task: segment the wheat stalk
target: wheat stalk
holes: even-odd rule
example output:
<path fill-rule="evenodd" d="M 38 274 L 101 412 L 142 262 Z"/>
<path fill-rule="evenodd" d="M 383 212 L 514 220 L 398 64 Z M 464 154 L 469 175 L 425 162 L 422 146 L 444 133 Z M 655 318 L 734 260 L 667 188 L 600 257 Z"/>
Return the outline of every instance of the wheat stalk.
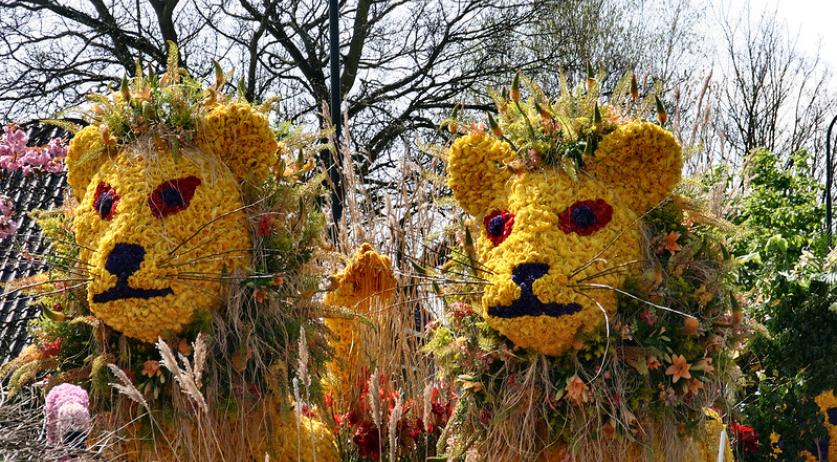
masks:
<path fill-rule="evenodd" d="M 162 338 L 158 338 L 157 347 L 161 355 L 161 364 L 172 373 L 172 375 L 182 391 L 193 400 L 193 401 L 204 414 L 208 413 L 208 405 L 196 382 L 194 371 L 188 359 L 180 353 L 180 359 L 186 369 L 181 369 L 178 362 L 169 346 Z"/>
<path fill-rule="evenodd" d="M 121 383 L 109 383 L 110 386 L 133 401 L 139 404 L 149 412 L 151 411 L 146 401 L 139 390 L 134 386 L 130 379 L 124 371 L 116 365 L 112 363 L 108 363 L 107 366 L 114 375 Z"/>

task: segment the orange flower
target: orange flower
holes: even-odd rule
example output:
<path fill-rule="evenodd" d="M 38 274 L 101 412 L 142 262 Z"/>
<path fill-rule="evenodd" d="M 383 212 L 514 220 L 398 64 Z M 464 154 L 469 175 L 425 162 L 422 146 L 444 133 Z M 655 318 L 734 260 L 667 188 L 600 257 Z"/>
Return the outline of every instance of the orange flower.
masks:
<path fill-rule="evenodd" d="M 672 255 L 678 251 L 682 250 L 682 246 L 677 242 L 681 236 L 681 234 L 675 231 L 671 231 L 664 237 L 663 242 L 663 249 L 669 251 Z"/>
<path fill-rule="evenodd" d="M 694 368 L 696 370 L 702 371 L 706 374 L 712 374 L 714 371 L 713 361 L 711 357 L 707 357 L 697 362 Z"/>
<path fill-rule="evenodd" d="M 486 127 L 484 123 L 480 122 L 478 123 L 472 123 L 471 127 L 470 128 L 470 134 L 478 138 L 481 138 L 484 134 Z"/>
<path fill-rule="evenodd" d="M 694 335 L 698 332 L 700 325 L 699 320 L 693 317 L 688 317 L 684 319 L 683 328 L 683 333 L 688 336 Z"/>
<path fill-rule="evenodd" d="M 154 377 L 160 375 L 160 365 L 158 361 L 154 360 L 146 360 L 143 365 L 142 375 L 149 377 Z"/>
<path fill-rule="evenodd" d="M 680 355 L 673 355 L 671 358 L 671 365 L 666 369 L 665 374 L 673 376 L 673 383 L 677 383 L 681 378 L 686 379 L 691 379 L 690 370 L 691 365 L 685 360 L 684 356 Z"/>
<path fill-rule="evenodd" d="M 696 395 L 703 387 L 704 386 L 703 382 L 697 379 L 692 379 L 692 380 L 689 384 L 688 389 L 688 393 L 692 395 Z"/>
<path fill-rule="evenodd" d="M 254 292 L 254 297 L 257 302 L 262 303 L 266 300 L 267 296 L 267 292 L 266 288 L 262 287 L 258 287 Z"/>
<path fill-rule="evenodd" d="M 658 368 L 662 365 L 658 359 L 654 356 L 649 356 L 647 359 L 647 366 L 649 370 L 653 370 Z"/>
<path fill-rule="evenodd" d="M 188 342 L 185 338 L 181 338 L 178 343 L 178 352 L 184 355 L 184 356 L 188 356 L 192 354 L 192 349 Z"/>
<path fill-rule="evenodd" d="M 590 398 L 589 393 L 589 387 L 575 374 L 568 382 L 565 390 L 569 399 L 577 404 L 580 404 L 588 402 Z"/>

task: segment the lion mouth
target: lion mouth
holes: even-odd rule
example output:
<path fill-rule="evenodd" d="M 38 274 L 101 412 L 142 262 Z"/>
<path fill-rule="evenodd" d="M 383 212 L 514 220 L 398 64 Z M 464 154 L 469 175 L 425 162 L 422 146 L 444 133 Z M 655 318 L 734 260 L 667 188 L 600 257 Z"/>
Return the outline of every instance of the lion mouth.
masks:
<path fill-rule="evenodd" d="M 526 300 L 522 297 L 511 304 L 506 306 L 492 306 L 488 308 L 488 316 L 510 319 L 525 316 L 538 316 L 542 315 L 554 317 L 569 315 L 579 312 L 583 307 L 577 303 L 560 304 L 562 303 L 543 303 L 536 299 L 532 300 Z"/>
<path fill-rule="evenodd" d="M 503 318 L 515 318 L 525 316 L 546 316 L 557 317 L 574 314 L 582 310 L 582 306 L 578 303 L 544 303 L 534 294 L 533 287 L 535 281 L 548 273 L 549 265 L 545 263 L 523 263 L 513 268 L 511 280 L 520 287 L 520 296 L 509 305 L 490 306 L 487 311 L 488 316 Z"/>
<path fill-rule="evenodd" d="M 134 288 L 129 286 L 126 280 L 122 279 L 117 281 L 116 285 L 98 294 L 94 294 L 93 298 L 93 302 L 98 303 L 104 303 L 117 300 L 130 299 L 137 298 L 146 299 L 165 296 L 175 294 L 171 288 L 153 289 L 148 289 Z"/>

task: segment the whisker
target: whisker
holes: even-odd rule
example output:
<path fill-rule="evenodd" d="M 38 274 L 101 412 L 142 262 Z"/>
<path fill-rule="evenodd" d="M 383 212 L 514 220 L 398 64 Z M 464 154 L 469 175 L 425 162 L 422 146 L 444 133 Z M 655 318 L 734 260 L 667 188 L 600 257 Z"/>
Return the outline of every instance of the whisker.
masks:
<path fill-rule="evenodd" d="M 202 249 L 205 248 L 206 244 L 210 243 L 217 238 L 218 234 L 213 231 L 213 232 L 201 239 L 197 241 L 193 242 L 193 246 L 188 248 L 179 254 L 173 256 L 171 252 L 167 255 L 168 258 L 163 261 L 164 264 L 168 263 Z"/>
<path fill-rule="evenodd" d="M 473 262 L 476 266 L 472 266 L 470 261 L 461 261 L 447 255 L 448 259 L 462 265 L 477 271 L 481 271 L 487 274 L 495 274 L 481 263 L 475 260 Z M 434 249 L 430 247 L 425 243 L 421 243 L 424 249 L 438 256 L 442 256 L 442 251 Z M 462 256 L 470 260 L 467 254 L 459 251 L 453 247 L 445 247 L 450 253 Z M 404 257 L 414 263 L 418 264 L 418 258 L 405 254 Z M 393 251 L 391 250 L 399 251 L 399 249 L 391 248 L 387 250 Z"/>
<path fill-rule="evenodd" d="M 569 274 L 568 279 L 571 279 L 592 265 L 597 262 L 607 263 L 607 259 L 598 258 L 594 257 L 589 260 Z"/>
<path fill-rule="evenodd" d="M 82 266 L 90 267 L 94 266 L 82 261 L 78 258 L 70 254 L 54 251 L 56 250 L 50 250 L 54 254 L 65 260 L 69 263 Z M 30 251 L 31 250 L 22 250 L 19 252 L 25 256 L 33 256 L 33 258 L 37 259 L 41 262 L 49 264 L 54 266 L 54 263 L 48 262 L 47 263 L 45 259 L 53 255 L 47 253 Z"/>
<path fill-rule="evenodd" d="M 235 249 L 232 250 L 205 255 L 182 262 L 172 263 L 175 259 L 171 259 L 167 260 L 167 263 L 159 265 L 158 268 L 175 268 L 190 265 L 202 261 L 208 261 L 231 258 L 249 258 L 248 249 Z M 230 255 L 241 251 L 242 255 Z"/>
<path fill-rule="evenodd" d="M 669 307 L 662 306 L 636 296 L 625 291 L 605 284 L 589 283 L 581 283 L 576 286 L 584 286 L 599 289 L 611 290 L 629 297 L 640 302 L 647 304 L 653 307 L 674 313 L 689 318 L 697 319 L 695 316 L 679 311 Z"/>
<path fill-rule="evenodd" d="M 179 244 L 168 254 L 171 255 L 175 252 L 181 247 L 196 236 L 203 230 L 214 223 L 221 219 L 241 211 L 255 206 L 265 201 L 269 196 L 266 196 L 248 205 L 245 205 L 224 213 L 206 223 L 202 225 L 193 233 Z"/>
<path fill-rule="evenodd" d="M 593 273 L 582 278 L 577 280 L 579 282 L 587 281 L 588 280 L 606 276 L 612 274 L 616 274 L 620 273 L 627 272 L 625 268 L 631 265 L 636 264 L 640 260 L 636 259 L 624 263 L 608 267 L 596 273 Z"/>
<path fill-rule="evenodd" d="M 423 275 L 416 273 L 410 273 L 397 270 L 393 270 L 394 274 L 416 279 L 427 280 L 437 282 L 450 283 L 454 283 L 487 285 L 491 285 L 491 283 L 487 281 L 481 279 L 478 281 L 465 280 L 461 280 L 446 278 L 441 277 L 435 278 L 431 276 Z"/>
<path fill-rule="evenodd" d="M 49 295 L 51 295 L 68 292 L 77 288 L 85 286 L 88 281 L 82 283 L 67 287 L 47 292 L 29 295 L 22 295 L 12 298 L 15 300 L 20 300 L 35 299 Z M 0 299 L 6 298 L 6 295 L 11 294 L 17 292 L 17 290 L 12 292 L 0 295 Z"/>
<path fill-rule="evenodd" d="M 487 281 L 487 279 L 476 275 L 477 274 L 471 273 L 466 273 L 455 271 L 448 269 L 440 269 L 439 272 L 445 274 L 452 274 L 458 276 L 469 278 L 479 279 L 480 280 Z"/>
<path fill-rule="evenodd" d="M 595 381 L 604 369 L 611 340 L 611 334 L 609 324 L 609 316 L 605 308 L 601 304 L 600 302 L 591 296 L 580 291 L 574 290 L 577 293 L 588 298 L 589 299 L 594 302 L 603 314 L 605 319 L 606 335 L 606 347 L 604 352 L 602 355 L 602 361 L 595 375 L 586 383 L 588 385 Z"/>
<path fill-rule="evenodd" d="M 595 255 L 590 260 L 574 270 L 569 277 L 571 278 L 579 272 L 593 264 L 595 259 L 599 259 L 603 253 L 607 251 L 613 244 L 619 240 L 622 236 L 630 227 L 626 227 L 621 229 L 613 239 Z M 664 199 L 644 213 L 637 217 L 632 224 L 638 226 L 642 219 L 654 210 L 660 207 L 665 200 Z"/>
<path fill-rule="evenodd" d="M 240 281 L 247 280 L 272 279 L 281 274 L 278 273 L 270 274 L 245 275 L 235 276 L 227 276 L 219 274 L 196 272 L 181 272 L 177 273 L 159 276 L 163 278 L 176 279 L 216 280 L 222 281 L 225 280 L 233 280 Z"/>
<path fill-rule="evenodd" d="M 389 304 L 385 307 L 377 310 L 371 310 L 370 314 L 382 313 L 386 310 L 415 304 L 420 302 L 436 300 L 442 298 L 450 296 L 459 296 L 482 295 L 483 291 L 474 291 L 472 292 L 461 292 L 445 294 L 443 296 L 433 295 L 422 297 L 417 297 L 395 301 Z"/>
<path fill-rule="evenodd" d="M 69 278 L 67 279 L 55 280 L 51 280 L 41 281 L 36 283 L 28 284 L 24 286 L 18 287 L 10 291 L 0 294 L 0 299 L 6 298 L 10 295 L 23 291 L 30 289 L 36 288 L 44 285 L 56 283 L 81 282 L 84 283 L 94 280 L 90 278 Z"/>
<path fill-rule="evenodd" d="M 253 253 L 264 255 L 286 255 L 291 254 L 293 250 L 266 249 L 254 248 L 255 247 L 247 248 L 231 249 L 226 251 L 213 253 L 196 257 L 192 259 L 181 262 L 174 262 L 179 258 L 183 257 L 196 250 L 202 247 L 197 246 L 177 255 L 172 258 L 167 259 L 157 267 L 161 268 L 172 268 L 186 266 L 195 262 L 206 259 L 210 260 L 217 257 L 241 252 L 241 255 L 233 257 L 223 257 L 226 258 L 248 258 Z"/>

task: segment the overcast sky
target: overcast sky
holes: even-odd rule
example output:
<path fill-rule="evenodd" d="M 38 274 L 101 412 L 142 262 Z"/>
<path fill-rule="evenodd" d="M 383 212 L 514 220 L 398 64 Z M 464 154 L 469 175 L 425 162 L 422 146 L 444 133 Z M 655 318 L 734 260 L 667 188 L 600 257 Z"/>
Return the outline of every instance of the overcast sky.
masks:
<path fill-rule="evenodd" d="M 833 0 L 749 0 L 714 0 L 719 4 L 726 5 L 734 12 L 739 11 L 749 3 L 751 9 L 757 13 L 765 8 L 776 9 L 778 16 L 786 20 L 788 29 L 791 34 L 799 33 L 799 42 L 800 50 L 804 50 L 806 55 L 813 56 L 816 52 L 817 44 L 821 43 L 820 57 L 830 65 L 832 72 L 837 72 L 837 1 Z"/>

